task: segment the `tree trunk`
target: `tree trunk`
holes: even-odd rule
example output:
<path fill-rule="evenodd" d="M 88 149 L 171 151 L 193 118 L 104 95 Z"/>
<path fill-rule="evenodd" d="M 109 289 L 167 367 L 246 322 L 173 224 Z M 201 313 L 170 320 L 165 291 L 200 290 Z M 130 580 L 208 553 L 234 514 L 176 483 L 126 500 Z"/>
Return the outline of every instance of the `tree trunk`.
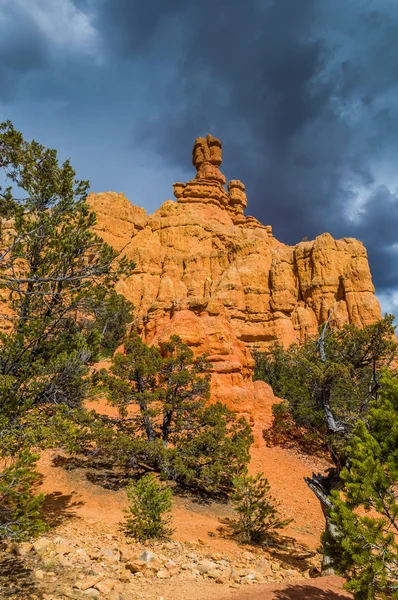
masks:
<path fill-rule="evenodd" d="M 334 539 L 337 534 L 337 529 L 331 522 L 330 515 L 333 508 L 333 503 L 329 496 L 333 490 L 341 489 L 342 483 L 339 473 L 341 468 L 341 462 L 340 457 L 336 456 L 331 447 L 329 447 L 330 453 L 337 468 L 330 468 L 327 475 L 317 474 L 313 473 L 311 478 L 304 478 L 307 484 L 316 496 L 320 502 L 325 519 L 325 529 Z M 344 433 L 345 429 L 345 425 L 335 420 L 330 404 L 330 389 L 323 389 L 321 395 L 320 402 L 328 430 L 331 434 L 338 435 Z M 317 341 L 318 350 L 322 363 L 326 365 L 327 359 L 325 344 L 326 334 L 330 324 L 331 319 L 335 311 L 336 307 L 331 311 L 327 320 Z M 334 574 L 332 558 L 324 553 L 322 561 L 322 573 L 324 576 Z"/>
<path fill-rule="evenodd" d="M 147 438 L 149 442 L 154 442 L 156 438 L 155 430 L 151 421 L 148 415 L 148 407 L 146 402 L 141 397 L 138 403 L 140 410 L 143 423 Z M 138 376 L 136 381 L 137 385 L 137 391 L 144 394 L 146 388 L 145 383 L 142 377 Z"/>
<path fill-rule="evenodd" d="M 316 496 L 320 502 L 325 519 L 325 527 L 327 532 L 334 538 L 336 537 L 337 531 L 336 527 L 331 523 L 330 517 L 331 511 L 333 507 L 333 503 L 330 498 L 330 494 L 332 490 L 336 490 L 341 488 L 342 484 L 338 471 L 334 467 L 328 470 L 328 475 L 317 474 L 313 473 L 311 478 L 304 477 L 307 484 Z M 333 563 L 331 557 L 324 553 L 322 563 L 322 574 L 326 576 L 334 574 Z"/>
<path fill-rule="evenodd" d="M 163 415 L 163 421 L 161 429 L 162 429 L 162 439 L 164 448 L 168 448 L 168 444 L 171 426 L 173 415 L 173 411 L 165 411 Z"/>

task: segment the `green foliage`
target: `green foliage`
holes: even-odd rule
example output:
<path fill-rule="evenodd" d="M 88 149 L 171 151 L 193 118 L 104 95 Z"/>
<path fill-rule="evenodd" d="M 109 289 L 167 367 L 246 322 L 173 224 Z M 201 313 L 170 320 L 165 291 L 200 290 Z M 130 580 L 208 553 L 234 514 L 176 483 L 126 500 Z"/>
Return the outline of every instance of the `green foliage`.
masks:
<path fill-rule="evenodd" d="M 366 412 L 369 402 L 377 397 L 382 385 L 381 377 L 383 367 L 392 363 L 397 353 L 397 346 L 394 334 L 393 316 L 386 316 L 383 320 L 359 329 L 351 325 L 346 325 L 340 330 L 325 331 L 323 343 L 323 357 L 320 351 L 321 333 L 318 340 L 310 340 L 301 347 L 295 346 L 285 349 L 278 345 L 274 347 L 269 355 L 257 354 L 256 359 L 256 378 L 268 382 L 272 387 L 275 394 L 287 401 L 290 414 L 296 425 L 316 434 L 329 445 L 332 453 L 339 454 L 343 452 L 358 418 Z M 276 420 L 286 421 L 285 405 L 275 417 Z"/>
<path fill-rule="evenodd" d="M 100 374 L 109 391 L 108 396 L 112 404 L 118 406 L 121 416 L 127 416 L 129 406 L 135 403 L 139 408 L 139 413 L 134 419 L 137 429 L 144 431 L 149 442 L 161 439 L 165 447 L 170 443 L 174 443 L 181 433 L 195 426 L 197 412 L 202 408 L 209 395 L 209 377 L 206 372 L 208 364 L 204 357 L 194 358 L 191 350 L 176 336 L 172 336 L 169 342 L 162 343 L 159 348 L 154 346 L 148 347 L 136 333 L 125 342 L 124 354 L 120 353 L 113 358 L 110 375 L 104 371 Z"/>
<path fill-rule="evenodd" d="M 273 419 L 272 426 L 263 431 L 263 437 L 268 446 L 273 446 L 277 445 L 286 448 L 299 448 L 304 454 L 314 455 L 325 457 L 327 449 L 324 441 L 316 430 L 309 430 L 308 428 L 298 425 L 293 418 L 287 401 L 283 401 L 272 405 L 272 411 Z"/>
<path fill-rule="evenodd" d="M 168 538 L 172 533 L 170 512 L 172 507 L 172 490 L 165 484 L 158 482 L 156 476 L 152 473 L 148 473 L 136 482 L 131 481 L 127 489 L 127 494 L 129 502 L 129 506 L 126 512 L 128 516 L 124 525 L 124 529 L 127 535 L 130 535 L 139 540 L 145 540 L 155 538 Z"/>
<path fill-rule="evenodd" d="M 100 298 L 96 298 L 92 305 L 92 311 L 94 318 L 87 323 L 87 327 L 100 333 L 100 351 L 102 356 L 111 356 L 116 349 L 123 341 L 125 337 L 128 325 L 132 320 L 133 305 L 122 296 L 110 288 L 104 296 L 104 291 L 102 288 Z"/>
<path fill-rule="evenodd" d="M 245 542 L 260 543 L 273 531 L 286 527 L 292 521 L 288 519 L 282 519 L 278 512 L 275 499 L 270 496 L 270 487 L 267 479 L 260 473 L 254 476 L 249 476 L 246 471 L 240 476 L 235 478 L 233 482 L 234 488 L 231 497 L 231 501 L 237 514 L 237 518 L 232 524 L 235 531 Z"/>
<path fill-rule="evenodd" d="M 114 283 L 121 277 L 130 273 L 133 265 L 121 257 L 94 232 L 95 215 L 87 203 L 88 182 L 75 180 L 75 173 L 68 160 L 59 165 L 56 150 L 45 148 L 35 141 L 27 142 L 10 122 L 0 123 L 0 167 L 2 174 L 11 181 L 12 187 L 0 188 L 0 426 L 1 430 L 0 459 L 10 466 L 3 472 L 4 494 L 4 535 L 21 535 L 24 527 L 28 536 L 33 534 L 40 502 L 31 491 L 35 481 L 34 460 L 27 458 L 28 447 L 48 447 L 60 443 L 68 447 L 73 447 L 84 432 L 86 418 L 83 403 L 89 389 L 88 367 L 96 360 L 103 348 L 111 348 L 121 341 L 130 306 L 113 291 Z"/>
<path fill-rule="evenodd" d="M 283 438 L 285 436 L 291 438 L 295 436 L 296 431 L 300 431 L 293 419 L 290 410 L 289 404 L 287 401 L 283 401 L 272 406 L 272 413 L 274 420 L 274 425 L 273 430 L 274 434 L 279 435 Z"/>
<path fill-rule="evenodd" d="M 32 488 L 36 482 L 38 477 L 35 467 L 38 456 L 23 448 L 15 458 L 8 460 L 0 474 L 0 538 L 9 538 L 17 540 L 23 540 L 41 533 L 48 529 L 45 523 L 41 518 L 41 509 L 44 498 L 42 494 L 34 495 Z"/>
<path fill-rule="evenodd" d="M 376 598 L 398 598 L 398 504 L 397 500 L 398 478 L 398 381 L 386 372 L 382 381 L 384 388 L 377 401 L 373 401 L 365 421 L 359 421 L 355 427 L 348 451 L 348 466 L 340 473 L 345 485 L 344 493 L 333 492 L 332 496 L 334 506 L 331 513 L 331 521 L 337 533 L 333 536 L 328 533 L 323 534 L 323 542 L 326 550 L 333 560 L 334 567 L 348 579 L 347 588 L 352 591 L 356 600 L 372 600 Z"/>
<path fill-rule="evenodd" d="M 204 357 L 194 358 L 192 351 L 176 336 L 156 347 L 148 347 L 137 334 L 125 341 L 125 353 L 114 355 L 110 372 L 102 371 L 93 377 L 99 393 L 106 391 L 110 402 L 119 408 L 120 418 L 104 427 L 98 426 L 96 430 L 96 441 L 108 454 L 113 451 L 120 461 L 142 468 L 149 467 L 161 473 L 163 477 L 195 490 L 212 494 L 225 494 L 232 484 L 233 477 L 240 472 L 249 460 L 249 449 L 253 439 L 249 425 L 220 403 L 205 406 L 209 395 L 209 364 Z"/>
<path fill-rule="evenodd" d="M 232 487 L 234 477 L 243 471 L 250 459 L 250 447 L 253 442 L 253 437 L 250 426 L 244 418 L 237 419 L 236 414 L 221 403 L 217 402 L 201 410 L 197 416 L 197 424 L 195 428 L 185 431 L 183 435 L 179 436 L 171 453 L 171 458 L 165 468 L 168 478 L 193 489 L 197 488 L 209 494 L 215 494 L 226 495 Z"/>
<path fill-rule="evenodd" d="M 0 166 L 16 188 L 28 195 L 22 199 L 13 198 L 11 187 L 0 191 L 0 213 L 5 214 L 10 221 L 8 227 L 2 226 L 0 266 L 0 290 L 6 327 L 0 333 L 0 390 L 2 411 L 8 413 L 14 421 L 33 407 L 45 404 L 66 404 L 71 407 L 79 406 L 87 391 L 87 365 L 97 357 L 101 344 L 101 331 L 87 323 L 94 322 L 100 306 L 107 302 L 116 280 L 124 273 L 129 273 L 132 267 L 125 259 L 117 260 L 117 253 L 92 231 L 96 218 L 86 202 L 88 183 L 75 180 L 75 173 L 68 160 L 59 166 L 56 151 L 47 149 L 34 141 L 27 143 L 9 122 L 0 125 Z"/>
<path fill-rule="evenodd" d="M 269 356 L 261 355 L 256 356 L 256 375 L 273 385 L 274 392 L 288 402 L 288 415 L 286 404 L 276 413 L 272 429 L 274 434 L 285 427 L 286 436 L 298 434 L 290 427 L 290 416 L 298 428 L 304 429 L 306 438 L 311 435 L 313 444 L 319 447 L 319 441 L 323 442 L 335 466 L 324 475 L 313 473 L 311 478 L 306 477 L 305 481 L 320 502 L 325 516 L 328 542 L 324 547 L 325 551 L 321 568 L 328 573 L 333 567 L 333 539 L 337 546 L 347 523 L 351 518 L 351 526 L 357 518 L 347 505 L 345 513 L 341 512 L 341 522 L 333 524 L 332 514 L 338 503 L 336 492 L 348 485 L 344 478 L 344 467 L 349 465 L 349 447 L 362 426 L 358 423 L 371 417 L 372 407 L 379 402 L 384 383 L 382 376 L 385 369 L 392 365 L 397 356 L 397 344 L 392 314 L 361 329 L 348 324 L 338 330 L 331 329 L 332 312 L 328 320 L 321 328 L 317 339 L 309 341 L 301 347 L 292 346 L 286 350 L 279 346 L 275 347 Z M 353 562 L 362 560 L 359 553 Z M 373 562 L 373 550 L 368 557 Z M 360 527 L 354 533 L 360 535 Z M 265 437 L 271 434 L 267 431 Z"/>

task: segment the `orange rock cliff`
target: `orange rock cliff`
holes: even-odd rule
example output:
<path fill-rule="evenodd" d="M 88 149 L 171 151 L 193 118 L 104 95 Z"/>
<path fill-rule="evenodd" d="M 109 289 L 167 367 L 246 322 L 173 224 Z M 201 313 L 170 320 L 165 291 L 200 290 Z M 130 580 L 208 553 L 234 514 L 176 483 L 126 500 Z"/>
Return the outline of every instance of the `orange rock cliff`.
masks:
<path fill-rule="evenodd" d="M 351 238 L 336 240 L 326 232 L 312 241 L 303 241 L 292 248 L 274 239 L 271 225 L 265 226 L 253 217 L 244 215 L 247 202 L 244 184 L 238 180 L 226 181 L 219 168 L 222 162 L 222 146 L 218 139 L 209 135 L 205 138 L 197 138 L 193 150 L 193 164 L 197 171 L 196 177 L 188 183 L 174 183 L 175 201 L 168 200 L 150 216 L 143 208 L 131 204 L 125 196 L 114 192 L 91 194 L 88 199 L 97 214 L 96 231 L 111 245 L 135 261 L 136 269 L 128 279 L 118 283 L 117 289 L 135 305 L 136 325 L 147 343 L 154 343 L 175 333 L 198 353 L 206 352 L 213 365 L 212 396 L 223 401 L 240 412 L 253 413 L 272 392 L 266 384 L 251 381 L 253 362 L 251 350 L 266 350 L 275 340 L 285 345 L 303 341 L 316 333 L 318 327 L 334 308 L 333 318 L 340 324 L 347 322 L 360 326 L 373 322 L 381 317 L 380 306 L 375 296 L 366 251 L 361 242 Z"/>

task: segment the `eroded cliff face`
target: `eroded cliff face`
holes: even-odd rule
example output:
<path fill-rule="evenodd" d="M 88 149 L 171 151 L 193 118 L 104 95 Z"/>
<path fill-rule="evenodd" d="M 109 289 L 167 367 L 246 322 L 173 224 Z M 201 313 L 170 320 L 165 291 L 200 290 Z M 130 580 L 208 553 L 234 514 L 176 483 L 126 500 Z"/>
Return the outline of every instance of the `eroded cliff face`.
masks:
<path fill-rule="evenodd" d="M 219 170 L 221 162 L 221 143 L 214 136 L 196 139 L 192 159 L 198 175 L 190 182 L 174 184 L 175 201 L 167 200 L 153 215 L 147 215 L 144 209 L 132 205 L 124 195 L 112 192 L 90 195 L 89 200 L 97 214 L 97 232 L 110 244 L 136 262 L 136 270 L 127 280 L 118 282 L 118 290 L 135 305 L 136 324 L 146 342 L 151 343 L 175 333 L 198 352 L 207 352 L 213 364 L 214 373 L 212 380 L 213 395 L 233 406 L 244 403 L 248 410 L 262 396 L 273 393 L 260 383 L 251 383 L 253 360 L 250 351 L 267 349 L 275 340 L 287 346 L 295 341 L 301 343 L 316 333 L 319 326 L 333 310 L 333 319 L 338 325 L 347 322 L 362 326 L 381 318 L 380 306 L 374 294 L 366 251 L 361 242 L 350 238 L 335 240 L 327 233 L 292 247 L 282 244 L 273 237 L 271 226 L 265 226 L 252 217 L 243 215 L 247 202 L 244 185 L 238 180 L 230 181 L 225 189 L 225 178 Z"/>

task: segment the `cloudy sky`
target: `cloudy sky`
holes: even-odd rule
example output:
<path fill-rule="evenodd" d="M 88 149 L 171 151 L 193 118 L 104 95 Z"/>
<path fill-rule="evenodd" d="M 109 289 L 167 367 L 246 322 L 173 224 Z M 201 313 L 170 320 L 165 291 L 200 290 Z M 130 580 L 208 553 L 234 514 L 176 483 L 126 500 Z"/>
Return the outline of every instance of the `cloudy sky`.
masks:
<path fill-rule="evenodd" d="M 398 310 L 398 0 L 172 0 L 0 0 L 0 121 L 9 119 L 27 136 L 59 150 L 61 158 L 70 157 L 79 177 L 90 180 L 93 191 L 123 190 L 132 202 L 152 211 L 172 195 L 172 182 L 192 178 L 191 151 L 194 138 L 209 132 L 222 139 L 224 146 L 224 171 L 227 177 L 242 179 L 247 187 L 249 204 L 247 213 L 274 227 L 275 236 L 290 245 L 328 230 L 335 237 L 359 237 L 367 246 L 374 280 L 384 310 Z"/>

